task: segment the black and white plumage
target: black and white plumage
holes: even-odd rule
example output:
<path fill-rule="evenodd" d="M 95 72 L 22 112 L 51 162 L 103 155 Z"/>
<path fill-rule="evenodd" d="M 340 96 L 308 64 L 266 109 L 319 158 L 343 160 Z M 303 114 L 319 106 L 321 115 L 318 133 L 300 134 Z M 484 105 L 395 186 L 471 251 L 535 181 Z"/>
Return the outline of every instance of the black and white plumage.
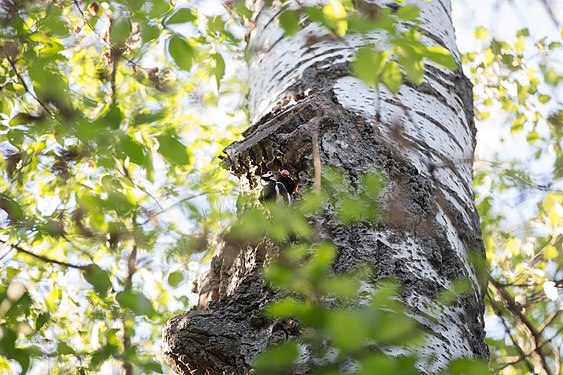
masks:
<path fill-rule="evenodd" d="M 272 174 L 262 175 L 263 184 L 263 188 L 262 192 L 261 197 L 263 201 L 272 201 L 278 204 L 290 205 L 292 201 L 291 193 L 283 182 L 276 180 Z"/>

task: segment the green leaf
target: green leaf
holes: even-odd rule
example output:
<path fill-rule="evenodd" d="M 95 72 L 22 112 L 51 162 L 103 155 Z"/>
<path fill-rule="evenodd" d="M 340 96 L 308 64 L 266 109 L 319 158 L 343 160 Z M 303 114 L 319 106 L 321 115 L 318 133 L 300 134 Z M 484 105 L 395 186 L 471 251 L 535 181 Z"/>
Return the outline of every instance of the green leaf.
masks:
<path fill-rule="evenodd" d="M 74 349 L 69 346 L 65 341 L 59 341 L 57 348 L 57 354 L 60 355 L 71 355 L 76 353 Z"/>
<path fill-rule="evenodd" d="M 87 266 L 83 273 L 84 276 L 87 282 L 91 284 L 96 292 L 102 297 L 106 296 L 107 292 L 111 286 L 111 281 L 109 277 L 105 271 L 101 269 L 98 265 L 92 264 Z"/>
<path fill-rule="evenodd" d="M 214 62 L 213 74 L 214 74 L 216 80 L 217 88 L 221 87 L 220 86 L 221 79 L 222 79 L 225 73 L 225 62 L 221 54 L 217 53 L 212 55 Z"/>
<path fill-rule="evenodd" d="M 299 22 L 299 17 L 295 11 L 289 10 L 285 10 L 280 14 L 279 18 L 280 26 L 284 29 L 285 33 L 291 36 L 295 35 L 300 29 Z"/>
<path fill-rule="evenodd" d="M 159 362 L 150 360 L 152 361 L 147 361 L 139 363 L 138 366 L 148 373 L 156 373 L 161 374 L 163 373 L 162 366 Z"/>
<path fill-rule="evenodd" d="M 272 370 L 277 370 L 276 373 L 280 374 L 279 370 L 285 369 L 290 373 L 290 369 L 294 367 L 294 362 L 297 358 L 299 353 L 296 343 L 289 341 L 273 347 L 269 349 L 265 352 L 258 356 L 253 366 L 255 370 L 256 374 L 270 374 Z"/>
<path fill-rule="evenodd" d="M 536 131 L 529 131 L 526 138 L 528 143 L 532 144 L 541 139 L 541 135 Z"/>
<path fill-rule="evenodd" d="M 287 319 L 293 317 L 302 315 L 304 311 L 309 309 L 310 307 L 308 303 L 302 301 L 298 301 L 290 297 L 287 297 L 283 299 L 272 303 L 267 307 L 267 314 L 273 317 L 283 319 Z"/>
<path fill-rule="evenodd" d="M 113 21 L 111 25 L 110 34 L 110 43 L 113 45 L 123 45 L 128 38 L 131 33 L 132 29 L 131 22 L 129 18 L 125 17 L 120 17 Z"/>
<path fill-rule="evenodd" d="M 487 364 L 479 360 L 475 359 L 467 359 L 463 358 L 461 359 L 456 359 L 450 362 L 448 366 L 448 374 L 453 375 L 489 375 L 490 373 L 489 369 Z"/>
<path fill-rule="evenodd" d="M 401 7 L 397 12 L 397 16 L 403 20 L 412 21 L 418 18 L 421 11 L 421 9 L 414 5 L 408 5 Z"/>
<path fill-rule="evenodd" d="M 516 34 L 517 37 L 529 37 L 530 35 L 529 29 L 528 28 L 525 28 L 518 30 Z"/>
<path fill-rule="evenodd" d="M 165 13 L 172 9 L 171 1 L 167 0 L 152 0 L 151 3 L 152 3 L 152 7 L 150 11 L 150 16 L 154 18 L 158 18 L 162 17 Z"/>
<path fill-rule="evenodd" d="M 90 359 L 90 369 L 94 370 L 98 369 L 100 365 L 110 358 L 113 355 L 117 353 L 117 347 L 112 345 L 104 346 L 93 353 Z"/>
<path fill-rule="evenodd" d="M 113 129 L 118 129 L 123 121 L 124 117 L 119 106 L 117 105 L 111 105 L 108 110 L 103 116 L 99 118 L 93 123 L 95 128 L 99 127 L 103 127 Z M 100 129 L 94 129 L 97 134 L 99 134 Z"/>
<path fill-rule="evenodd" d="M 0 194 L 0 210 L 3 210 L 7 214 L 11 224 L 15 224 L 19 222 L 24 219 L 25 215 L 24 211 L 21 205 L 16 201 L 10 198 Z"/>
<path fill-rule="evenodd" d="M 348 28 L 347 12 L 342 4 L 339 0 L 330 0 L 322 9 L 322 13 L 324 17 L 326 24 L 339 36 L 344 36 Z"/>
<path fill-rule="evenodd" d="M 399 90 L 402 84 L 402 79 L 403 77 L 398 65 L 395 61 L 391 61 L 386 64 L 384 68 L 382 73 L 381 78 L 383 82 L 389 90 L 396 94 Z"/>
<path fill-rule="evenodd" d="M 49 313 L 40 313 L 35 320 L 35 329 L 36 331 L 40 331 L 45 325 L 50 320 L 51 316 Z"/>
<path fill-rule="evenodd" d="M 185 39 L 177 35 L 173 35 L 169 40 L 168 45 L 168 51 L 174 60 L 174 61 L 178 67 L 188 72 L 191 69 L 193 62 L 194 49 Z"/>
<path fill-rule="evenodd" d="M 147 297 L 140 293 L 130 292 L 121 292 L 117 294 L 116 298 L 119 303 L 121 307 L 126 308 L 130 310 L 137 316 L 144 315 L 150 316 L 154 315 L 155 311 L 150 300 Z"/>
<path fill-rule="evenodd" d="M 179 9 L 178 9 L 169 17 L 167 19 L 164 23 L 165 25 L 178 24 L 182 23 L 191 22 L 197 19 L 197 17 L 190 8 L 181 8 Z"/>
<path fill-rule="evenodd" d="M 489 36 L 488 30 L 484 27 L 482 26 L 478 26 L 474 31 L 474 37 L 479 40 L 486 40 Z"/>
<path fill-rule="evenodd" d="M 317 22 L 322 22 L 324 18 L 322 10 L 318 7 L 305 7 L 303 10 L 308 17 L 310 21 Z"/>
<path fill-rule="evenodd" d="M 161 32 L 159 28 L 156 26 L 147 22 L 141 22 L 140 25 L 140 34 L 143 41 L 144 42 L 148 42 L 156 39 L 160 36 Z"/>
<path fill-rule="evenodd" d="M 184 277 L 182 272 L 175 271 L 175 272 L 170 273 L 167 280 L 168 284 L 174 287 L 178 286 L 182 281 L 183 281 Z"/>
<path fill-rule="evenodd" d="M 175 137 L 171 135 L 167 134 L 162 135 L 157 137 L 159 144 L 158 152 L 170 163 L 174 165 L 188 165 L 190 162 L 190 157 L 185 146 Z"/>
<path fill-rule="evenodd" d="M 137 113 L 134 117 L 133 124 L 136 126 L 157 122 L 161 120 L 166 117 L 166 112 L 164 111 L 151 112 L 147 110 L 143 110 L 142 112 Z"/>
<path fill-rule="evenodd" d="M 352 311 L 340 310 L 331 311 L 328 316 L 327 326 L 333 341 L 337 348 L 345 352 L 357 350 L 362 347 L 367 337 L 368 328 L 359 314 Z"/>
<path fill-rule="evenodd" d="M 23 130 L 17 129 L 10 129 L 6 135 L 8 139 L 12 145 L 18 148 L 21 148 L 25 137 L 25 133 Z"/>
<path fill-rule="evenodd" d="M 23 349 L 16 348 L 13 354 L 13 358 L 19 363 L 22 368 L 22 374 L 26 374 L 30 364 L 30 356 L 28 351 Z"/>
<path fill-rule="evenodd" d="M 144 145 L 134 140 L 130 136 L 125 135 L 120 138 L 120 142 L 118 145 L 118 150 L 122 158 L 129 157 L 132 162 L 140 166 L 144 166 L 146 162 L 146 153 Z"/>
<path fill-rule="evenodd" d="M 422 84 L 424 75 L 424 64 L 421 59 L 416 57 L 413 55 L 408 55 L 404 57 L 402 56 L 398 58 L 398 62 L 405 72 L 408 79 L 415 84 L 418 85 Z"/>
<path fill-rule="evenodd" d="M 66 21 L 66 17 L 62 17 L 62 10 L 57 7 L 49 7 L 48 10 L 47 17 L 44 18 L 41 23 L 41 29 L 46 30 L 51 33 L 60 37 L 67 37 L 70 33 L 69 26 Z"/>
<path fill-rule="evenodd" d="M 62 292 L 61 289 L 55 286 L 47 296 L 45 299 L 45 304 L 49 312 L 53 313 L 53 312 L 57 311 L 58 303 L 59 305 L 62 296 Z"/>
<path fill-rule="evenodd" d="M 388 52 L 376 52 L 371 48 L 366 46 L 359 49 L 352 64 L 352 69 L 356 76 L 368 84 L 373 85 L 377 85 L 379 81 L 380 75 L 386 64 Z"/>
<path fill-rule="evenodd" d="M 423 56 L 432 61 L 449 69 L 454 70 L 457 68 L 457 64 L 452 56 L 448 50 L 442 47 L 438 46 L 429 47 L 424 51 Z"/>
<path fill-rule="evenodd" d="M 541 95 L 538 97 L 538 101 L 543 104 L 544 104 L 548 103 L 551 99 L 552 98 L 548 95 Z"/>

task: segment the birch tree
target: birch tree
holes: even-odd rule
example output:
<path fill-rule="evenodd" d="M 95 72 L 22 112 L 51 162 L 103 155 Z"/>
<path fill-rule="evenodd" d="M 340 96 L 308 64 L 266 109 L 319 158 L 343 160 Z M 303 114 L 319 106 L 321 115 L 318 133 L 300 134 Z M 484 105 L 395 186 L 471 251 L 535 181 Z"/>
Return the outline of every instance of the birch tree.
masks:
<path fill-rule="evenodd" d="M 563 160 L 562 35 L 556 4 L 543 1 L 486 2 L 457 12 L 461 57 L 454 48 L 447 3 L 330 1 L 282 1 L 265 8 L 256 3 L 175 0 L 49 1 L 1 0 L 0 5 L 0 373 L 42 374 L 46 372 L 151 374 L 167 372 L 162 350 L 162 329 L 171 317 L 192 310 L 170 321 L 164 342 L 165 355 L 178 372 L 187 371 L 268 374 L 308 373 L 416 374 L 444 369 L 450 375 L 487 373 L 510 374 L 557 374 L 561 372 Z M 458 68 L 461 59 L 473 82 L 476 126 L 494 133 L 482 132 L 475 160 L 475 192 L 490 273 L 486 301 L 490 363 L 455 357 L 485 357 L 479 311 L 482 266 L 472 265 L 470 253 L 482 258 L 471 202 L 470 170 L 473 136 L 469 85 Z M 250 130 L 247 108 L 237 103 L 245 92 L 239 70 L 245 56 L 250 64 Z M 511 20 L 487 31 L 487 7 L 502 2 L 492 14 Z M 198 279 L 199 307 L 191 285 L 215 253 L 210 272 Z M 543 13 L 552 31 L 537 27 Z M 233 199 L 239 192 L 237 220 Z"/>
<path fill-rule="evenodd" d="M 410 316 L 427 329 L 424 344 L 416 350 L 421 370 L 432 374 L 445 367 L 452 358 L 489 356 L 484 340 L 483 306 L 484 271 L 475 264 L 485 256 L 472 191 L 472 165 L 475 140 L 471 84 L 462 73 L 450 13 L 450 1 L 410 1 L 405 4 L 364 1 L 355 3 L 358 13 L 352 13 L 353 3 L 333 1 L 274 2 L 271 6 L 261 1 L 250 2 L 251 20 L 248 37 L 248 104 L 251 126 L 243 133 L 244 138 L 226 147 L 225 163 L 239 180 L 241 194 L 255 198 L 264 192 L 263 175 L 273 174 L 278 182 L 288 178 L 291 196 L 298 200 L 303 192 L 322 189 L 328 167 L 341 171 L 346 182 L 341 189 L 361 194 L 365 188 L 360 181 L 370 171 L 380 171 L 386 182 L 380 197 L 371 201 L 382 209 L 382 220 L 376 223 L 365 221 L 347 225 L 336 219 L 337 203 L 329 201 L 312 221 L 316 237 L 333 242 L 339 251 L 331 268 L 337 272 L 353 272 L 366 261 L 375 267 L 375 275 L 361 285 L 358 295 L 370 295 L 383 278 L 398 279 L 401 284 L 401 297 Z M 261 271 L 276 246 L 268 237 L 251 243 L 227 234 L 208 271 L 197 286 L 200 297 L 199 308 L 170 319 L 164 331 L 164 356 L 176 373 L 248 373 L 257 355 L 275 341 L 299 336 L 299 329 L 292 321 L 266 320 L 261 312 L 265 304 L 278 296 L 261 278 Z M 470 280 L 471 287 L 450 306 L 437 298 L 445 291 L 453 291 L 460 280 Z M 389 355 L 407 355 L 409 348 L 386 348 Z"/>

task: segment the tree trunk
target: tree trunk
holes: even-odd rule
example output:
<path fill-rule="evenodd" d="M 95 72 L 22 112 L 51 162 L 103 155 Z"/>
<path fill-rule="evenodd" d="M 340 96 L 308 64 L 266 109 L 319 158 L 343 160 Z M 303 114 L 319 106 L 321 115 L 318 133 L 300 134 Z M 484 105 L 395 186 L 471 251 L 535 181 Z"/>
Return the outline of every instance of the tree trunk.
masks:
<path fill-rule="evenodd" d="M 250 35 L 249 88 L 249 106 L 252 125 L 244 134 L 244 139 L 229 146 L 226 150 L 234 174 L 240 178 L 241 193 L 256 193 L 261 189 L 260 174 L 285 169 L 298 184 L 298 192 L 312 186 L 314 179 L 313 141 L 318 138 L 318 155 L 322 164 L 337 167 L 354 183 L 367 171 L 378 170 L 384 174 L 388 183 L 383 193 L 384 218 L 382 223 L 345 226 L 335 221 L 328 212 L 317 220 L 319 235 L 332 241 L 340 251 L 333 268 L 337 271 L 351 271 L 367 261 L 375 265 L 378 278 L 395 278 L 402 282 L 402 298 L 417 321 L 428 328 L 429 334 L 419 354 L 428 359 L 422 370 L 433 374 L 451 359 L 459 357 L 488 357 L 488 350 L 484 342 L 483 298 L 477 275 L 470 261 L 470 253 L 483 257 L 483 247 L 472 189 L 472 162 L 475 143 L 471 84 L 461 70 L 449 71 L 428 63 L 423 85 L 417 86 L 405 82 L 396 96 L 383 89 L 378 92 L 351 75 L 349 65 L 357 49 L 367 44 L 383 44 L 381 32 L 350 35 L 341 40 L 330 36 L 325 28 L 309 22 L 292 38 L 284 34 L 276 19 L 279 9 L 254 4 L 255 27 Z M 298 336 L 298 326 L 293 322 L 273 322 L 264 318 L 260 311 L 275 295 L 260 278 L 260 270 L 274 246 L 266 239 L 259 243 L 241 243 L 227 237 L 221 249 L 212 260 L 210 272 L 199 282 L 200 307 L 170 319 L 164 331 L 164 354 L 170 366 L 179 374 L 244 374 L 249 372 L 253 359 L 271 343 Z M 421 9 L 421 28 L 428 33 L 420 39 L 427 45 L 439 45 L 448 49 L 459 63 L 448 0 L 420 1 L 410 1 Z M 436 298 L 461 278 L 470 279 L 474 288 L 450 306 L 443 305 Z M 324 2 L 304 1 L 310 5 Z"/>

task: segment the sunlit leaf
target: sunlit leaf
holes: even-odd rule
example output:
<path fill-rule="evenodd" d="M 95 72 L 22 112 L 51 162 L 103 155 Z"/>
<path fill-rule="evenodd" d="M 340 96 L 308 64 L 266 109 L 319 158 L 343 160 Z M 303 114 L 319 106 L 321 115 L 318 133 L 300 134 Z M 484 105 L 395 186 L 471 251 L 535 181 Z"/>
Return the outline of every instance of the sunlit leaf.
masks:
<path fill-rule="evenodd" d="M 137 315 L 146 315 L 150 316 L 154 315 L 155 311 L 150 300 L 147 297 L 140 293 L 130 292 L 121 292 L 117 294 L 116 298 L 119 303 L 122 307 L 130 310 Z"/>
<path fill-rule="evenodd" d="M 488 31 L 485 27 L 481 26 L 479 27 L 477 27 L 474 31 L 474 37 L 479 40 L 484 40 L 488 39 L 489 35 Z"/>
<path fill-rule="evenodd" d="M 394 93 L 398 93 L 401 86 L 403 77 L 398 65 L 395 61 L 391 61 L 385 65 L 381 75 L 381 79 L 385 86 Z"/>
<path fill-rule="evenodd" d="M 340 0 L 331 0 L 322 8 L 322 12 L 325 18 L 328 25 L 333 28 L 337 35 L 341 36 L 345 35 L 348 27 L 347 14 L 345 9 Z"/>
<path fill-rule="evenodd" d="M 193 60 L 194 49 L 185 39 L 178 35 L 173 35 L 168 42 L 168 50 L 173 59 L 177 66 L 184 70 L 188 71 L 192 68 Z"/>
<path fill-rule="evenodd" d="M 176 271 L 169 274 L 167 281 L 168 283 L 169 284 L 174 287 L 178 286 L 184 279 L 183 273 L 181 272 Z"/>
<path fill-rule="evenodd" d="M 128 38 L 132 30 L 131 22 L 129 18 L 125 17 L 120 17 L 113 21 L 110 30 L 110 43 L 117 45 L 123 45 Z"/>
<path fill-rule="evenodd" d="M 418 18 L 421 10 L 417 6 L 413 5 L 405 5 L 407 6 L 400 7 L 398 11 L 397 12 L 397 16 L 404 20 L 412 21 Z"/>
<path fill-rule="evenodd" d="M 291 36 L 295 35 L 300 28 L 299 23 L 299 17 L 295 12 L 290 10 L 286 10 L 280 14 L 279 19 L 280 24 L 286 33 Z"/>
<path fill-rule="evenodd" d="M 457 64 L 452 56 L 448 50 L 442 47 L 437 46 L 433 46 L 427 48 L 423 55 L 427 59 L 445 67 L 453 70 L 457 68 Z"/>
<path fill-rule="evenodd" d="M 254 363 L 254 367 L 256 374 L 269 374 L 273 368 L 279 371 L 283 369 L 289 370 L 294 367 L 293 362 L 296 360 L 299 353 L 296 342 L 286 342 L 276 346 L 258 357 Z"/>
<path fill-rule="evenodd" d="M 159 144 L 158 152 L 169 162 L 174 165 L 186 165 L 190 163 L 190 157 L 185 146 L 175 137 L 167 134 L 164 134 L 157 137 Z"/>
<path fill-rule="evenodd" d="M 377 52 L 369 47 L 362 47 L 357 51 L 355 59 L 352 63 L 352 68 L 356 76 L 368 84 L 375 85 L 379 82 L 380 76 L 385 66 L 388 53 L 386 52 Z"/>
<path fill-rule="evenodd" d="M 184 23 L 189 22 L 191 22 L 197 19 L 197 16 L 193 13 L 192 9 L 186 8 L 180 8 L 175 11 L 171 16 L 166 19 L 165 24 L 167 25 Z"/>
<path fill-rule="evenodd" d="M 215 63 L 214 65 L 213 73 L 215 77 L 217 86 L 219 89 L 221 80 L 222 79 L 225 73 L 225 62 L 221 54 L 216 53 L 211 56 Z"/>
<path fill-rule="evenodd" d="M 95 291 L 101 296 L 104 297 L 108 291 L 111 286 L 111 282 L 107 273 L 98 266 L 93 264 L 87 266 L 83 273 L 85 280 L 93 286 Z"/>

